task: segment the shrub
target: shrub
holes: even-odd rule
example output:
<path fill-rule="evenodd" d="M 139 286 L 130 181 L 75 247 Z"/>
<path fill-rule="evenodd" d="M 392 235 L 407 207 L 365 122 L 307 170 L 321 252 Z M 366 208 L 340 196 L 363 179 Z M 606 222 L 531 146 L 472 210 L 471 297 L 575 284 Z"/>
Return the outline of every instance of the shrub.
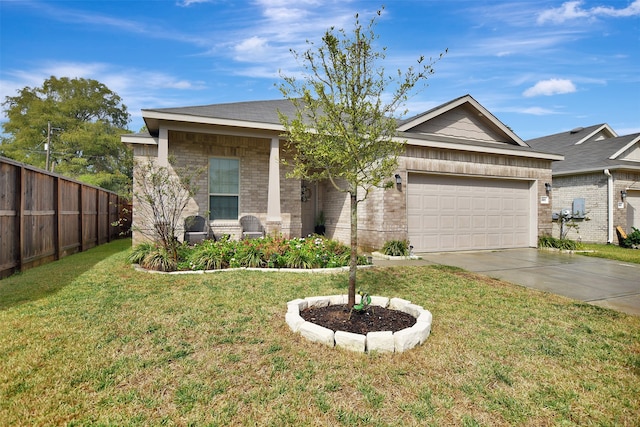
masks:
<path fill-rule="evenodd" d="M 153 243 L 144 242 L 134 247 L 130 254 L 128 256 L 128 261 L 133 264 L 141 264 L 142 260 L 152 251 L 155 246 Z"/>
<path fill-rule="evenodd" d="M 152 244 L 142 244 L 135 247 L 129 257 L 129 262 L 136 262 L 146 268 L 163 271 L 180 270 L 207 270 L 244 267 L 253 268 L 257 267 L 276 268 L 300 268 L 304 269 L 341 267 L 349 265 L 350 251 L 347 246 L 339 242 L 327 239 L 322 236 L 315 235 L 304 238 L 284 239 L 277 237 L 269 237 L 239 241 L 232 241 L 227 237 L 223 238 L 218 241 L 207 240 L 194 246 L 182 245 L 178 247 L 178 260 L 176 264 L 166 259 L 166 251 L 162 251 L 160 247 Z M 363 265 L 368 263 L 365 256 L 358 256 L 358 264 Z"/>
<path fill-rule="evenodd" d="M 560 239 L 547 235 L 543 236 L 540 236 L 538 242 L 538 248 L 553 248 L 563 250 L 577 250 L 581 248 L 580 243 L 569 239 Z"/>
<path fill-rule="evenodd" d="M 140 263 L 142 267 L 153 270 L 166 272 L 171 271 L 175 271 L 177 268 L 177 262 L 168 249 L 161 246 L 154 246 L 144 257 Z"/>
<path fill-rule="evenodd" d="M 632 232 L 620 243 L 623 243 L 620 245 L 626 248 L 636 248 L 640 246 L 640 230 L 634 227 L 632 227 Z"/>
<path fill-rule="evenodd" d="M 390 240 L 385 243 L 383 247 L 383 254 L 390 256 L 409 256 L 409 244 L 407 240 Z"/>
<path fill-rule="evenodd" d="M 225 256 L 224 245 L 220 245 L 213 241 L 206 241 L 201 244 L 195 246 L 191 252 L 186 256 L 187 265 L 184 269 L 199 270 L 211 270 L 224 268 L 228 267 L 228 260 Z"/>

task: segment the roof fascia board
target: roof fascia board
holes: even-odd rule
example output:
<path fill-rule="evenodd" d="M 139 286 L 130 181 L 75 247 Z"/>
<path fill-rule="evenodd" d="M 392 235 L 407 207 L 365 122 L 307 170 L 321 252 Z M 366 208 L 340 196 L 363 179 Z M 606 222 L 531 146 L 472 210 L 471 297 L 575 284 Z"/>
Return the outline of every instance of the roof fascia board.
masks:
<path fill-rule="evenodd" d="M 631 141 L 626 145 L 611 156 L 609 158 L 610 160 L 614 160 L 623 153 L 629 149 L 634 145 L 640 141 L 640 135 L 639 135 Z"/>
<path fill-rule="evenodd" d="M 121 136 L 121 142 L 128 144 L 158 145 L 158 138 L 154 137 L 150 135 L 136 135 L 126 134 Z"/>
<path fill-rule="evenodd" d="M 271 139 L 275 137 L 281 137 L 281 132 L 274 133 L 273 131 L 269 132 L 265 131 L 263 132 L 246 129 L 239 129 L 236 127 L 220 127 L 212 128 L 205 126 L 199 126 L 196 124 L 184 124 L 184 122 L 163 122 L 162 127 L 169 130 L 196 133 L 212 134 L 232 136 L 247 137 L 263 139 Z"/>
<path fill-rule="evenodd" d="M 597 128 L 592 132 L 577 142 L 576 141 L 575 145 L 579 145 L 585 142 L 599 132 L 603 130 L 606 130 L 610 132 L 613 136 L 613 137 L 617 137 L 618 136 L 614 130 L 607 124 L 605 123 Z"/>
<path fill-rule="evenodd" d="M 216 125 L 234 127 L 239 127 L 255 129 L 278 131 L 283 131 L 285 127 L 281 124 L 277 124 L 247 121 L 210 117 L 194 116 L 194 115 L 170 113 L 147 110 L 143 110 L 143 118 L 145 118 L 168 121 L 195 123 L 199 124 Z"/>
<path fill-rule="evenodd" d="M 528 147 L 526 143 L 485 108 L 470 95 L 466 95 L 426 114 L 418 117 L 416 119 L 404 124 L 396 129 L 399 131 L 404 132 L 418 125 L 454 109 L 466 103 L 471 105 L 480 113 L 490 121 L 493 125 L 497 127 L 519 145 L 519 146 Z"/>
<path fill-rule="evenodd" d="M 584 169 L 568 171 L 556 172 L 552 172 L 552 176 L 560 176 L 581 175 L 593 173 L 603 173 L 604 170 L 607 169 L 611 171 L 623 171 L 627 170 L 634 171 L 640 171 L 640 166 L 611 166 L 609 167 L 599 167 Z"/>
<path fill-rule="evenodd" d="M 564 160 L 564 156 L 557 154 L 516 150 L 500 146 L 490 147 L 467 145 L 462 145 L 450 142 L 438 141 L 411 140 L 411 139 L 395 137 L 394 140 L 415 146 L 433 148 L 444 149 L 456 151 L 464 151 L 490 154 L 515 156 L 558 161 Z"/>

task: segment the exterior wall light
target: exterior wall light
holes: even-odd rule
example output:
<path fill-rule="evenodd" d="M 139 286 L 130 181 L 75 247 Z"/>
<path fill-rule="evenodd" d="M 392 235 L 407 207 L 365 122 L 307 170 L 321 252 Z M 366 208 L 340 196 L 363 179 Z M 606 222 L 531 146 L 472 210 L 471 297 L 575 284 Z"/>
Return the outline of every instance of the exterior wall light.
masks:
<path fill-rule="evenodd" d="M 551 192 L 552 188 L 552 184 L 548 183 L 546 183 L 544 184 L 546 192 L 548 195 Z"/>
<path fill-rule="evenodd" d="M 399 174 L 395 174 L 395 181 L 397 186 L 401 186 L 402 184 L 402 179 L 400 175 Z"/>
<path fill-rule="evenodd" d="M 301 187 L 301 201 L 303 202 L 307 202 L 309 199 L 311 195 L 311 191 L 310 188 L 303 184 Z"/>
<path fill-rule="evenodd" d="M 622 190 L 621 193 L 621 200 L 624 202 L 625 201 L 627 196 L 627 192 L 626 190 Z"/>

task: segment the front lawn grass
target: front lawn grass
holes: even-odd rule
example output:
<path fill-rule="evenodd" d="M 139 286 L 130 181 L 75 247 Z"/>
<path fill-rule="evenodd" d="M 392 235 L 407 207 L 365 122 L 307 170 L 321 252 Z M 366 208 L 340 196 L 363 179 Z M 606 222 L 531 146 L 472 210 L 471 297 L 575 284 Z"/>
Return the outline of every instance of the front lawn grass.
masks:
<path fill-rule="evenodd" d="M 598 244 L 586 243 L 582 245 L 584 250 L 591 251 L 594 252 L 578 252 L 579 254 L 589 256 L 612 259 L 624 262 L 639 263 L 640 265 L 640 250 L 636 249 L 626 248 L 617 245 L 609 244 Z"/>
<path fill-rule="evenodd" d="M 0 281 L 0 425 L 211 425 L 269 426 L 526 425 L 637 425 L 640 411 L 640 318 L 442 266 L 381 268 L 359 271 L 359 286 L 372 294 L 405 298 L 433 312 L 432 334 L 422 346 L 400 354 L 358 354 L 313 343 L 290 331 L 284 320 L 286 302 L 299 297 L 346 293 L 348 278 L 346 273 L 332 275 L 242 271 L 187 275 L 161 275 L 134 271 L 126 262 L 130 240 L 116 241 Z"/>

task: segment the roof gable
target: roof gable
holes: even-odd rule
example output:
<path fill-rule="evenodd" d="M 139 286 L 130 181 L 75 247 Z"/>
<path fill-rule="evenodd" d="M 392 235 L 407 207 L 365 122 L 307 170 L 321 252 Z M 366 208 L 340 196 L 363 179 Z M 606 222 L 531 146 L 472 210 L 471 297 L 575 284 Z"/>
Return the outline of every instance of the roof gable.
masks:
<path fill-rule="evenodd" d="M 614 160 L 615 159 L 640 162 L 640 133 L 638 134 L 629 135 L 626 137 L 621 137 L 619 138 L 623 144 L 621 148 L 608 158 Z M 628 142 L 625 140 L 629 138 Z"/>
<path fill-rule="evenodd" d="M 617 135 L 609 125 L 605 123 L 584 127 L 579 127 L 571 130 L 533 139 L 526 141 L 528 145 L 538 148 L 543 148 L 550 151 L 560 153 L 564 152 L 574 145 L 579 145 L 589 141 L 600 141 L 617 137 Z"/>
<path fill-rule="evenodd" d="M 597 141 L 605 139 L 613 138 L 618 136 L 613 129 L 609 127 L 606 123 L 599 126 L 598 128 L 584 136 L 575 144 L 577 145 L 581 144 L 587 141 Z"/>
<path fill-rule="evenodd" d="M 527 146 L 521 139 L 473 98 L 469 94 L 437 107 L 400 123 L 398 131 L 410 134 L 417 134 L 447 137 L 472 141 L 497 143 L 523 146 Z"/>

